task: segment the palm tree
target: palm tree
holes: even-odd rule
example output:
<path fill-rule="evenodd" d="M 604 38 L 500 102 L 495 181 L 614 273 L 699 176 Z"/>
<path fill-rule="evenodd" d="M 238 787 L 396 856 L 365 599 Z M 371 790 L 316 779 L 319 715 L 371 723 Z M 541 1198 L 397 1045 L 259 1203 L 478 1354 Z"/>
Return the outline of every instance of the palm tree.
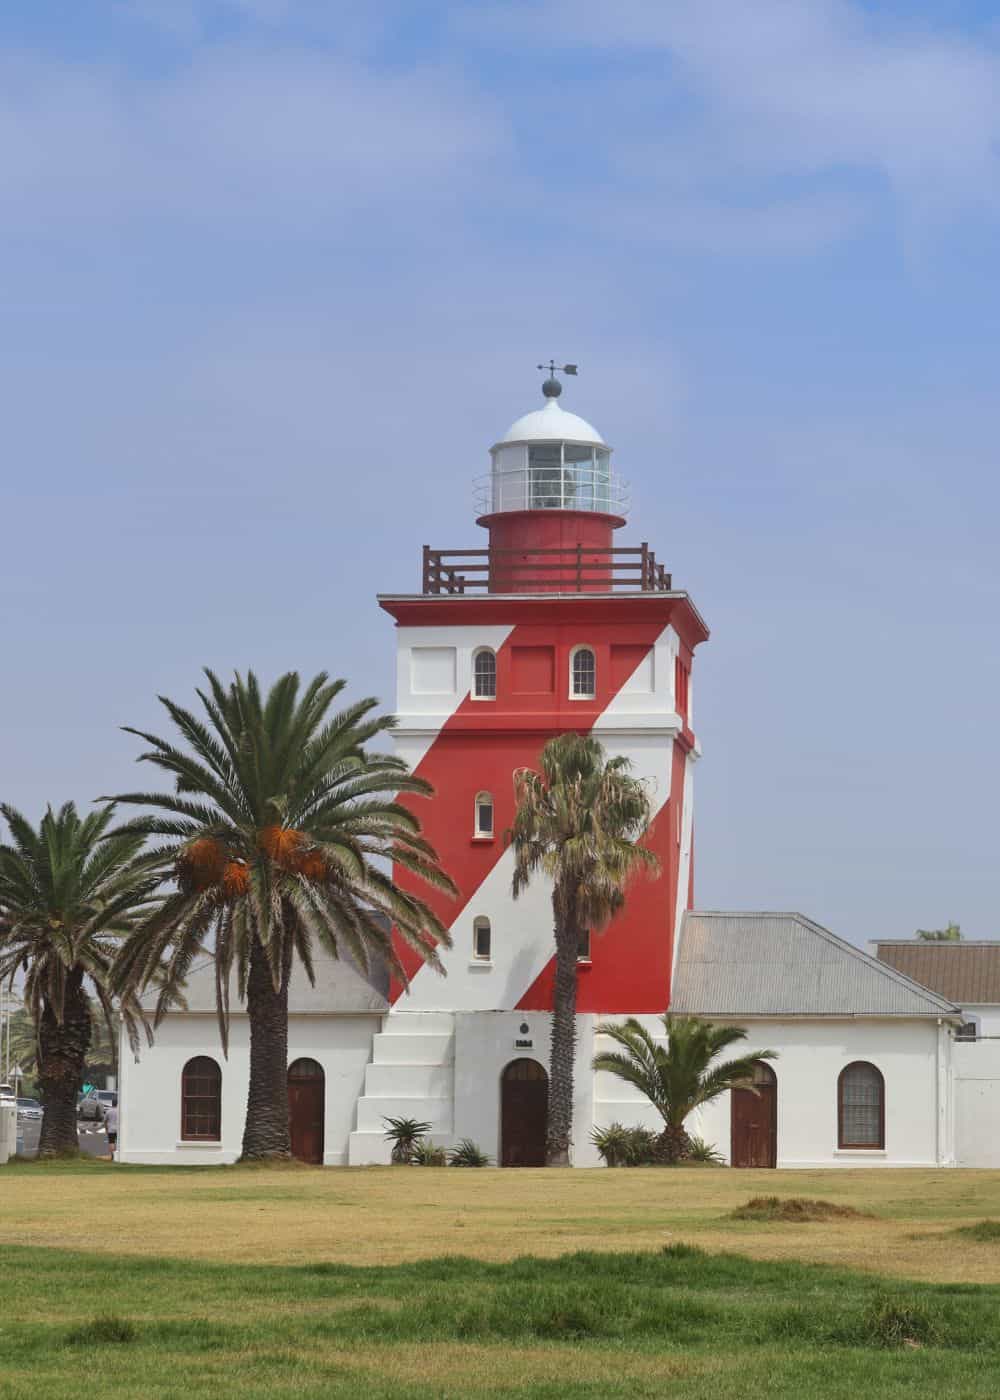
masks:
<path fill-rule="evenodd" d="M 123 830 L 166 840 L 154 853 L 173 871 L 177 887 L 125 947 L 115 971 L 119 985 L 136 990 L 159 973 L 164 981 L 156 1005 L 157 1022 L 178 996 L 193 959 L 206 950 L 214 952 L 219 1027 L 225 1052 L 228 1044 L 230 974 L 235 966 L 239 996 L 246 1001 L 250 1028 L 250 1076 L 242 1156 L 248 1160 L 290 1156 L 287 1089 L 288 983 L 295 958 L 311 982 L 316 946 L 337 957 L 344 949 L 366 970 L 374 957 L 383 959 L 405 984 L 407 977 L 393 946 L 391 927 L 430 964 L 440 967 L 435 944 L 450 942 L 448 931 L 423 900 L 398 888 L 384 868 L 390 860 L 414 873 L 429 885 L 455 892 L 412 813 L 394 799 L 395 792 L 431 795 L 430 785 L 410 775 L 404 762 L 365 746 L 395 724 L 393 717 L 372 715 L 377 701 L 366 698 L 331 716 L 330 708 L 345 683 L 320 673 L 302 691 L 296 673 L 284 674 L 264 697 L 252 671 L 226 688 L 207 670 L 208 691 L 197 691 L 206 719 L 160 697 L 183 742 L 180 746 L 133 729 L 151 748 L 139 756 L 174 777 L 174 793 L 138 792 L 111 799 L 155 809 L 129 822 Z"/>
<path fill-rule="evenodd" d="M 629 774 L 629 761 L 622 757 L 608 759 L 601 744 L 592 737 L 569 733 L 551 739 L 541 752 L 541 773 L 524 768 L 514 773 L 516 810 L 509 837 L 514 853 L 513 897 L 517 898 L 539 871 L 551 880 L 556 954 L 546 1157 L 549 1166 L 569 1165 L 576 1030 L 577 966 L 582 937 L 604 926 L 623 905 L 626 885 L 636 869 L 659 870 L 656 855 L 638 844 L 650 825 L 650 804 L 644 784 Z"/>
<path fill-rule="evenodd" d="M 12 985 L 16 974 L 23 973 L 22 998 L 33 1025 L 36 1042 L 37 1079 L 45 1106 L 39 1149 L 41 1157 L 77 1151 L 76 1103 L 93 1034 L 96 1002 L 110 1030 L 114 1018 L 109 983 L 110 969 L 121 942 L 141 916 L 156 903 L 154 892 L 159 879 L 141 855 L 142 839 L 138 834 L 108 835 L 114 809 L 108 807 L 81 818 L 71 802 L 54 812 L 49 807 L 37 830 L 11 806 L 0 804 L 13 843 L 0 845 L 0 980 Z M 138 1006 L 133 996 L 125 995 L 121 1012 L 133 1046 L 137 1045 Z"/>
<path fill-rule="evenodd" d="M 661 1018 L 668 1037 L 667 1047 L 657 1042 L 644 1025 L 632 1016 L 622 1023 L 601 1023 L 594 1034 L 607 1036 L 620 1046 L 622 1051 L 602 1051 L 593 1057 L 593 1069 L 610 1073 L 638 1088 L 651 1102 L 664 1121 L 659 1150 L 662 1159 L 673 1162 L 687 1156 L 691 1145 L 683 1124 L 694 1109 L 713 1100 L 727 1090 L 744 1087 L 756 1093 L 753 1082 L 754 1062 L 778 1058 L 775 1051 L 761 1050 L 718 1064 L 713 1064 L 719 1054 L 729 1046 L 746 1039 L 745 1029 L 717 1025 L 698 1017 L 679 1017 L 666 1014 Z"/>

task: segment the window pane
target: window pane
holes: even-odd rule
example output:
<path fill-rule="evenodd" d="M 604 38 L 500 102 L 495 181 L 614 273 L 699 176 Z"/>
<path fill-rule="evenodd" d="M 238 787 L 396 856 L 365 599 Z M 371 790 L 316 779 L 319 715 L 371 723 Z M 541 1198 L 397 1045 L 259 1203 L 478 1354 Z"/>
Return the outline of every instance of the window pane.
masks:
<path fill-rule="evenodd" d="M 181 1133 L 182 1139 L 207 1139 L 218 1140 L 221 1136 L 221 1072 L 217 1064 L 208 1057 L 197 1057 L 186 1064 L 182 1076 L 182 1100 Z"/>
<path fill-rule="evenodd" d="M 476 654 L 474 666 L 474 694 L 480 698 L 496 698 L 496 657 L 491 651 L 481 651 Z"/>
<path fill-rule="evenodd" d="M 882 1079 L 873 1066 L 860 1064 L 848 1068 L 841 1078 L 841 1146 L 882 1147 Z"/>
<path fill-rule="evenodd" d="M 594 653 L 588 649 L 580 649 L 574 653 L 572 667 L 572 692 L 573 696 L 593 697 L 595 693 L 596 681 L 596 667 Z"/>
<path fill-rule="evenodd" d="M 560 508 L 563 503 L 562 470 L 562 445 L 558 443 L 530 446 L 529 454 L 530 508 Z"/>
<path fill-rule="evenodd" d="M 591 955 L 590 949 L 591 943 L 590 929 L 581 932 L 578 942 L 578 948 L 577 957 L 579 961 L 590 961 Z"/>
<path fill-rule="evenodd" d="M 491 928 L 488 920 L 481 920 L 477 919 L 474 926 L 474 957 L 487 960 L 491 957 Z"/>
<path fill-rule="evenodd" d="M 488 796 L 477 797 L 476 806 L 476 833 L 480 835 L 492 835 L 494 828 L 494 815 L 492 798 Z"/>

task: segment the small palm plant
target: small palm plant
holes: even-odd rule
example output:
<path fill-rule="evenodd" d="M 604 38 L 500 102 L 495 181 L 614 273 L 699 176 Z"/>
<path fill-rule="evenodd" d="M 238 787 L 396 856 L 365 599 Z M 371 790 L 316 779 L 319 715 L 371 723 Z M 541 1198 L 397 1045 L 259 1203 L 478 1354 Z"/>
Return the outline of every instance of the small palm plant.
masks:
<path fill-rule="evenodd" d="M 630 1130 L 617 1121 L 603 1128 L 596 1128 L 592 1131 L 591 1140 L 608 1167 L 620 1167 L 628 1164 L 630 1140 Z"/>
<path fill-rule="evenodd" d="M 42 1157 L 77 1151 L 76 1104 L 98 1018 L 104 1018 L 111 1040 L 114 1016 L 110 990 L 111 967 L 123 940 L 156 903 L 155 891 L 160 879 L 141 852 L 142 836 L 108 834 L 114 811 L 109 807 L 80 818 L 72 802 L 54 812 L 50 807 L 37 829 L 12 806 L 0 805 L 12 842 L 0 845 L 0 983 L 11 985 L 16 974 L 24 974 L 22 997 L 35 1041 L 33 1058 L 45 1109 L 39 1148 Z M 137 1048 L 141 1014 L 135 996 L 125 994 L 120 1011 L 133 1048 Z"/>
<path fill-rule="evenodd" d="M 415 1145 L 411 1160 L 413 1165 L 428 1167 L 442 1167 L 446 1165 L 446 1154 L 445 1149 L 421 1138 Z"/>
<path fill-rule="evenodd" d="M 691 1141 L 683 1125 L 692 1111 L 734 1088 L 746 1088 L 756 1093 L 753 1082 L 754 1062 L 777 1058 L 776 1052 L 769 1050 L 756 1051 L 718 1065 L 713 1063 L 725 1048 L 746 1039 L 746 1031 L 738 1027 L 718 1026 L 700 1017 L 679 1017 L 666 1014 L 661 1018 L 669 1041 L 666 1046 L 658 1043 L 642 1023 L 632 1016 L 622 1023 L 601 1023 L 594 1033 L 608 1037 L 621 1047 L 618 1051 L 601 1051 L 593 1058 L 593 1069 L 610 1073 L 638 1088 L 651 1102 L 665 1122 L 659 1141 L 659 1154 L 666 1162 L 675 1162 L 689 1156 Z"/>
<path fill-rule="evenodd" d="M 659 871 L 655 854 L 639 844 L 648 830 L 652 810 L 644 782 L 631 776 L 627 758 L 607 756 L 599 740 L 569 732 L 550 740 L 542 750 L 539 773 L 526 768 L 515 772 L 516 815 L 509 836 L 514 855 L 513 894 L 515 900 L 539 873 L 551 879 L 556 955 L 546 1156 L 548 1166 L 569 1166 L 573 1099 L 578 961 L 581 939 L 590 931 L 602 929 L 624 904 L 626 886 L 637 870 Z"/>
<path fill-rule="evenodd" d="M 457 1147 L 450 1152 L 448 1160 L 450 1166 L 455 1167 L 481 1168 L 489 1166 L 491 1162 L 490 1157 L 482 1151 L 476 1143 L 468 1138 L 464 1138 L 458 1143 Z"/>
<path fill-rule="evenodd" d="M 404 1117 L 384 1117 L 383 1122 L 388 1125 L 384 1135 L 386 1139 L 392 1143 L 391 1160 L 393 1164 L 413 1164 L 416 1150 L 423 1137 L 432 1128 L 430 1123 Z"/>

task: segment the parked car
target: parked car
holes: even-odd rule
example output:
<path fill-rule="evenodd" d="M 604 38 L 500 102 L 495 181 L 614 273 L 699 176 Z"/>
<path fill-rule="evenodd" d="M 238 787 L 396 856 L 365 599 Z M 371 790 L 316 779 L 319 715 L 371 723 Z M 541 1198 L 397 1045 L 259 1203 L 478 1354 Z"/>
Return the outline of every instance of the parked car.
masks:
<path fill-rule="evenodd" d="M 103 1122 L 107 1111 L 112 1105 L 117 1106 L 118 1097 L 117 1091 L 101 1090 L 93 1090 L 78 1101 L 77 1110 L 77 1118 L 84 1121 Z"/>
<path fill-rule="evenodd" d="M 20 1121 L 41 1121 L 44 1111 L 40 1102 L 36 1099 L 29 1097 L 17 1097 L 17 1116 Z"/>

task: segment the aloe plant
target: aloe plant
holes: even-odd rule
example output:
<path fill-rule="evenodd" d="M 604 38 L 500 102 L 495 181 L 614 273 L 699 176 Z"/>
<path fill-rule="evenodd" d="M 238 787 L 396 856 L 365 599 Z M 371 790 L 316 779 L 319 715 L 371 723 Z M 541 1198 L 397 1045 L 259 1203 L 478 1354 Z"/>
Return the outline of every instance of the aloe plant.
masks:
<path fill-rule="evenodd" d="M 393 1144 L 390 1161 L 395 1164 L 412 1164 L 415 1159 L 415 1154 L 423 1136 L 431 1127 L 430 1123 L 404 1117 L 384 1117 L 382 1121 L 388 1125 L 384 1137 Z"/>

